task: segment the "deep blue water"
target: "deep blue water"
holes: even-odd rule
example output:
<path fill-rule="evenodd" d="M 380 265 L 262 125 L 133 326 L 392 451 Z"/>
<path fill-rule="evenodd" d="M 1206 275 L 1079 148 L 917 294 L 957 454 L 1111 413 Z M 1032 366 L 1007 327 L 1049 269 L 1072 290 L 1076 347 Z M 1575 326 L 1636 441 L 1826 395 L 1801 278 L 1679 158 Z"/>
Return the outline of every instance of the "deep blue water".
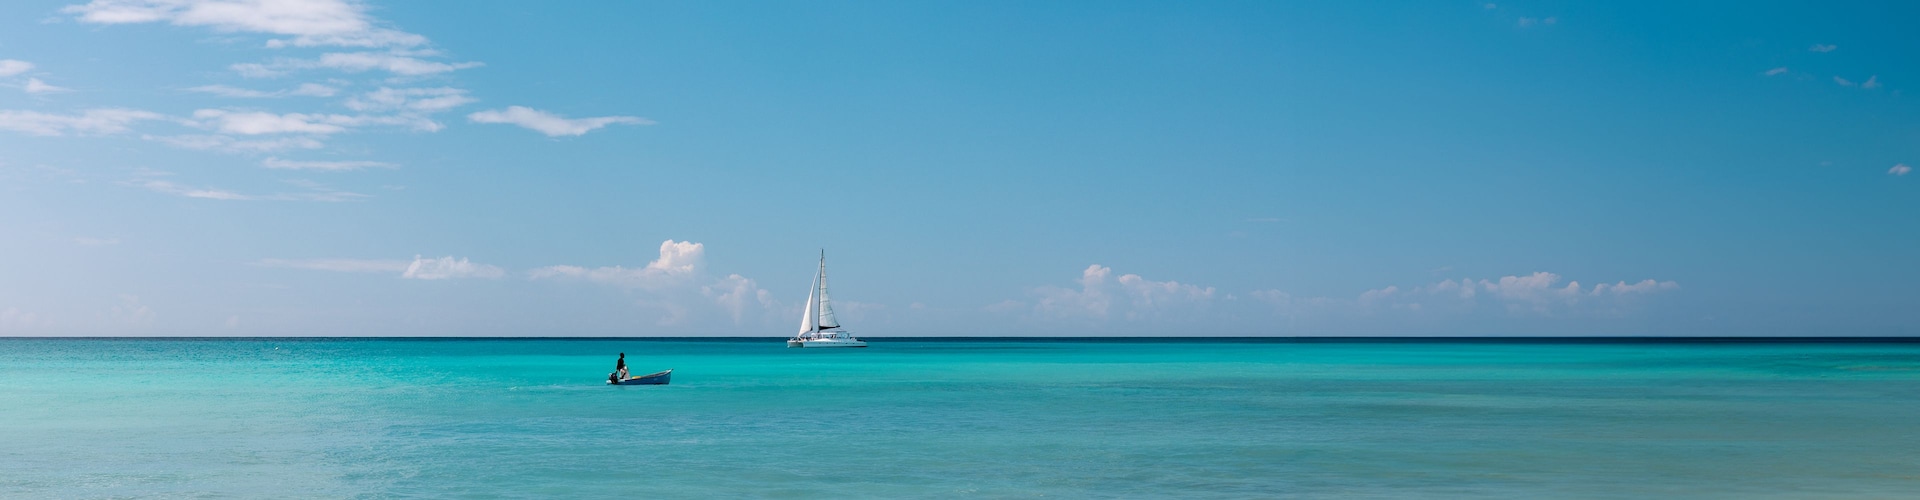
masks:
<path fill-rule="evenodd" d="M 176 339 L 0 339 L 0 497 L 758 497 L 1649 497 L 1920 497 L 1920 342 L 1332 341 L 993 339 L 879 339 L 863 350 L 789 350 L 777 339 L 690 340 Z M 676 367 L 670 387 L 609 387 L 602 382 L 623 350 L 636 373 Z"/>

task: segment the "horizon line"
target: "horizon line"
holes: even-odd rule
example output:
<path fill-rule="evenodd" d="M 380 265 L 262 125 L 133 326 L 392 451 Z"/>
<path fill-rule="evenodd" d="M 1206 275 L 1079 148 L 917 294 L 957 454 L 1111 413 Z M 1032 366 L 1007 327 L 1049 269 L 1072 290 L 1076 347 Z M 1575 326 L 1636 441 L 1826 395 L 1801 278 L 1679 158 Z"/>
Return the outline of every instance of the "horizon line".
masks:
<path fill-rule="evenodd" d="M 867 340 L 901 342 L 957 341 L 1025 341 L 1186 342 L 1203 341 L 1226 342 L 1314 343 L 1365 342 L 1429 342 L 1588 343 L 1920 343 L 1920 336 L 1895 336 L 951 336 L 863 337 Z M 371 340 L 450 341 L 459 340 L 668 341 L 776 341 L 788 338 L 783 336 L 133 336 L 0 336 L 0 341 L 13 340 L 155 340 L 178 341 L 205 340 L 290 340 L 294 341 Z"/>

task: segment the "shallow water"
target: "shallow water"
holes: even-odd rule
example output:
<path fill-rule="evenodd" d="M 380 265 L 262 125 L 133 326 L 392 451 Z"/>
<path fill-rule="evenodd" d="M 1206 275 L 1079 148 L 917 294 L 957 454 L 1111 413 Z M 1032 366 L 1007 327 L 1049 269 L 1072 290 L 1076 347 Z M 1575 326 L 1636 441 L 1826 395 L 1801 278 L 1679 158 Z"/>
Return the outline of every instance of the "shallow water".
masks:
<path fill-rule="evenodd" d="M 202 340 L 0 339 L 0 497 L 701 497 L 742 495 L 768 497 L 1272 497 L 1277 496 L 1418 497 L 1905 497 L 1920 491 L 1920 343 L 1418 342 L 1289 342 L 879 339 L 863 350 L 789 350 L 778 340 L 484 340 L 258 339 Z M 625 351 L 635 373 L 676 367 L 671 386 L 606 387 L 615 353 Z"/>

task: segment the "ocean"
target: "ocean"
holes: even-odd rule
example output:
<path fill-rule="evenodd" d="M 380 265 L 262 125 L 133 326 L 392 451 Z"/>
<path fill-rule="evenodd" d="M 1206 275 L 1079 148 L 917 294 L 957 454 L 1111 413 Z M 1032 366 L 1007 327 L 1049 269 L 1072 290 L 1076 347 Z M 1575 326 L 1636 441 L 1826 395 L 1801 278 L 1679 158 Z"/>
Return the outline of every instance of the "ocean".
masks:
<path fill-rule="evenodd" d="M 1507 498 L 1783 497 L 1887 498 L 1920 496 L 1920 343 L 1900 341 L 1085 339 L 874 339 L 867 350 L 788 349 L 778 339 L 23 339 L 0 339 L 0 497 L 15 498 L 530 498 L 872 497 Z M 669 386 L 608 386 L 603 383 L 621 351 L 636 374 L 674 367 Z"/>

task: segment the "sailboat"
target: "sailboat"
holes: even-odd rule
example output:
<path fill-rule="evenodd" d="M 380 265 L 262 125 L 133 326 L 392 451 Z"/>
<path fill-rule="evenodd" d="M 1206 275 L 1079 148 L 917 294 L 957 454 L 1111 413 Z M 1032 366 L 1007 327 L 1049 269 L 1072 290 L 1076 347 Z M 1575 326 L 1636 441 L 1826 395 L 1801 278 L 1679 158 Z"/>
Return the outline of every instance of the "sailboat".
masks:
<path fill-rule="evenodd" d="M 816 348 L 835 347 L 866 347 L 867 343 L 854 337 L 848 332 L 841 329 L 833 313 L 828 296 L 824 258 L 824 251 L 822 249 L 818 271 L 808 297 L 806 309 L 801 320 L 800 332 L 786 342 L 788 347 Z"/>

